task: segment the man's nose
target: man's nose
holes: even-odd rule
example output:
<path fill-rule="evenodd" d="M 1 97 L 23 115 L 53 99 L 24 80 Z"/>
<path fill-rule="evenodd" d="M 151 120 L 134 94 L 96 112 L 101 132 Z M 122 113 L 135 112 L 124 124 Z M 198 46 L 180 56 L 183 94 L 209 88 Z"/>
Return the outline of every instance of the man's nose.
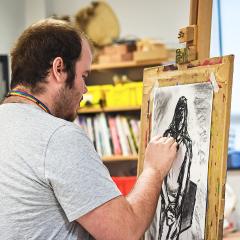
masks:
<path fill-rule="evenodd" d="M 84 84 L 84 91 L 83 92 L 84 94 L 88 92 L 88 90 L 86 84 Z"/>

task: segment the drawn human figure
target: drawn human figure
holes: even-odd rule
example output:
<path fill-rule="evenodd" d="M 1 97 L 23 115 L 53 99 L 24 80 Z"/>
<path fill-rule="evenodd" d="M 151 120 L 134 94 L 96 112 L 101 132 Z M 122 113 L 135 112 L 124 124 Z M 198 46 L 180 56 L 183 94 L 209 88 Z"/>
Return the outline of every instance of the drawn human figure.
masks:
<path fill-rule="evenodd" d="M 175 138 L 178 144 L 178 154 L 177 158 L 172 167 L 170 171 L 164 180 L 162 188 L 161 197 L 161 208 L 160 217 L 159 232 L 158 239 L 165 240 L 169 239 L 172 240 L 178 240 L 180 233 L 184 231 L 191 226 L 193 210 L 195 202 L 195 194 L 193 201 L 193 206 L 188 206 L 189 212 L 184 207 L 184 202 L 187 198 L 186 194 L 190 188 L 190 171 L 192 159 L 192 142 L 189 135 L 187 128 L 188 124 L 187 120 L 188 112 L 187 99 L 183 96 L 179 98 L 177 103 L 172 121 L 170 124 L 168 129 L 164 132 L 163 136 L 167 137 L 168 136 Z M 193 183 L 192 194 L 196 193 L 196 185 Z"/>

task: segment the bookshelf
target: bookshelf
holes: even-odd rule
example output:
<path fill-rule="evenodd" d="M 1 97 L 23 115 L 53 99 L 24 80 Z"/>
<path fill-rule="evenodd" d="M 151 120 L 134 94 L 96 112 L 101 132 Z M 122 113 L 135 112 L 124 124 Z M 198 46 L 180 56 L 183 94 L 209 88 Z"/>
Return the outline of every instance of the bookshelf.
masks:
<path fill-rule="evenodd" d="M 124 68 L 139 67 L 143 67 L 155 65 L 161 65 L 161 60 L 159 59 L 160 60 L 144 61 L 139 62 L 133 61 L 128 61 L 117 63 L 99 64 L 92 64 L 91 70 L 93 71 L 96 70 L 116 69 Z"/>
<path fill-rule="evenodd" d="M 141 106 L 129 106 L 127 107 L 110 107 L 94 108 L 79 108 L 78 113 L 80 114 L 95 113 L 106 112 L 104 113 L 110 112 L 108 113 L 113 112 L 122 112 L 135 111 L 139 111 L 141 110 Z"/>
<path fill-rule="evenodd" d="M 152 67 L 157 65 L 161 65 L 160 60 L 156 60 L 152 61 L 138 62 L 130 61 L 117 63 L 105 64 L 93 64 L 91 68 L 91 73 L 87 82 L 87 86 L 92 86 L 110 84 L 114 85 L 113 79 L 115 75 L 125 75 L 134 82 L 142 82 L 143 76 L 143 72 L 144 68 L 148 67 Z M 111 118 L 115 118 L 119 116 L 122 118 L 131 119 L 138 120 L 140 123 L 141 105 L 134 106 L 124 106 L 110 107 L 106 106 L 88 107 L 83 107 L 79 108 L 78 113 L 79 118 L 91 118 L 93 119 L 97 116 L 103 114 L 105 115 L 107 122 L 109 117 Z M 109 170 L 112 176 L 129 176 L 136 175 L 137 168 L 138 152 L 132 153 L 128 154 L 124 153 L 118 154 L 114 154 L 108 155 L 100 154 L 104 163 Z M 103 134 L 104 138 L 107 134 Z M 109 128 L 109 122 L 108 124 L 108 130 Z M 94 142 L 96 148 L 97 150 L 96 144 Z M 129 146 L 130 144 L 128 140 Z"/>
<path fill-rule="evenodd" d="M 102 157 L 102 160 L 105 162 L 121 161 L 136 161 L 138 160 L 138 156 L 136 155 L 131 155 L 127 156 L 121 155 L 115 155 L 113 156 L 106 156 Z"/>

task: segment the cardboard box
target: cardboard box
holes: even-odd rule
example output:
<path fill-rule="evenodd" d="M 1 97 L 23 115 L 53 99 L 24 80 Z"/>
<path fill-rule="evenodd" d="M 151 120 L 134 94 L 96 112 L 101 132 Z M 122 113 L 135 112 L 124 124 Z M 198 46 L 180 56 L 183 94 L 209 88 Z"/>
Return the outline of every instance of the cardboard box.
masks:
<path fill-rule="evenodd" d="M 157 49 L 153 49 L 146 51 L 137 51 L 133 53 L 133 60 L 137 62 L 145 61 L 156 60 L 163 61 L 167 60 L 168 57 L 168 53 L 166 49 L 164 48 L 155 48 Z"/>
<path fill-rule="evenodd" d="M 132 44 L 114 44 L 116 45 L 106 46 L 103 51 L 104 53 L 104 54 L 108 55 L 121 54 L 126 54 L 132 52 L 136 50 L 136 45 Z"/>
<path fill-rule="evenodd" d="M 98 63 L 100 64 L 107 63 L 111 63 L 127 61 L 131 61 L 133 58 L 133 54 L 131 53 L 126 53 L 124 54 L 105 55 L 99 55 L 98 59 Z"/>

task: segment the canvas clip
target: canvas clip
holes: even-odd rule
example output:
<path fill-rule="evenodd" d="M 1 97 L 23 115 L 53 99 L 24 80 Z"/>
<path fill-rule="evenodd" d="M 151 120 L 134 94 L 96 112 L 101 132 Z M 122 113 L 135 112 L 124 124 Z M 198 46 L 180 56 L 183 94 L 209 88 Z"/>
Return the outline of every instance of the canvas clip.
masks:
<path fill-rule="evenodd" d="M 214 73 L 212 72 L 211 71 L 210 77 L 210 81 L 212 85 L 213 89 L 213 90 L 216 94 L 219 90 L 219 87 Z"/>

